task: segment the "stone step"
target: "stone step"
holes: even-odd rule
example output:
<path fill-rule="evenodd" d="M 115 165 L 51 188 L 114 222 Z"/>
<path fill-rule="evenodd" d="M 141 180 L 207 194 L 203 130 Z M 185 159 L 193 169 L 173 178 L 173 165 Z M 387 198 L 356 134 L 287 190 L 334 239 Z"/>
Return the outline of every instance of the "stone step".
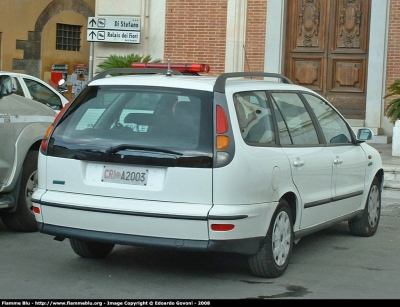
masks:
<path fill-rule="evenodd" d="M 365 125 L 365 121 L 360 119 L 346 119 L 349 124 L 353 127 L 363 127 Z"/>
<path fill-rule="evenodd" d="M 384 135 L 376 135 L 374 134 L 373 138 L 366 143 L 384 144 L 391 144 L 392 142 L 392 136 Z"/>
<path fill-rule="evenodd" d="M 400 166 L 394 165 L 384 165 L 384 166 L 385 177 L 384 188 L 388 189 L 392 189 L 399 190 L 400 192 Z"/>
<path fill-rule="evenodd" d="M 392 151 L 392 144 L 371 144 L 371 146 L 378 150 L 382 158 L 383 168 L 385 176 L 384 181 L 383 187 L 383 191 L 382 195 L 388 195 L 387 197 L 396 199 L 397 198 L 400 204 L 400 157 L 393 156 Z"/>
<path fill-rule="evenodd" d="M 368 127 L 373 133 L 374 134 L 373 138 L 367 143 L 382 144 L 388 144 L 392 143 L 392 136 L 386 135 L 383 134 L 383 129 L 380 127 Z M 357 135 L 357 131 L 361 128 L 365 128 L 365 121 L 363 120 L 351 119 L 346 120 L 348 121 L 352 128 Z"/>
<path fill-rule="evenodd" d="M 384 187 L 382 188 L 386 189 L 395 190 L 399 190 L 400 192 L 400 182 L 396 181 L 393 181 L 387 180 L 385 178 Z"/>
<path fill-rule="evenodd" d="M 391 199 L 392 199 L 400 203 L 400 189 L 398 189 L 384 188 L 382 192 L 382 198 Z"/>

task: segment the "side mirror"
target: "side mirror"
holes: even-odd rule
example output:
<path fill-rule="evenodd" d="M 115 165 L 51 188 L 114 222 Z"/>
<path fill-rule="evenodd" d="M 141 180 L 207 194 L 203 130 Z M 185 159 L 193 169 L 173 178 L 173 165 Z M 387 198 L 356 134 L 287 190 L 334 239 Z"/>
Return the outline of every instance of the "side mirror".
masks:
<path fill-rule="evenodd" d="M 364 142 L 372 139 L 373 135 L 373 133 L 370 129 L 366 128 L 362 128 L 358 130 L 357 136 L 357 140 L 360 142 Z"/>
<path fill-rule="evenodd" d="M 16 90 L 16 86 L 15 81 L 11 76 L 7 75 L 3 75 L 1 76 L 0 77 L 0 98 L 13 94 Z"/>

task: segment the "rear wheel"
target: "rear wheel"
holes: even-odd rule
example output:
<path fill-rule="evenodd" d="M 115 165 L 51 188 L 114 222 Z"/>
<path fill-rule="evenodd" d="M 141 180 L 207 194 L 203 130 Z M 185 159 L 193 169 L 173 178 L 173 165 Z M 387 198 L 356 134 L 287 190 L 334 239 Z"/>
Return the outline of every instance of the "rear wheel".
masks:
<path fill-rule="evenodd" d="M 37 170 L 38 156 L 38 151 L 29 151 L 25 159 L 23 164 L 20 184 L 16 210 L 13 212 L 6 212 L 1 215 L 1 218 L 4 224 L 9 228 L 16 231 L 29 232 L 37 231 L 38 229 L 36 220 L 33 211 L 33 207 L 31 199 L 34 192 L 37 188 L 38 180 Z"/>
<path fill-rule="evenodd" d="M 92 259 L 104 258 L 111 252 L 115 245 L 115 244 L 108 243 L 92 242 L 84 241 L 76 239 L 69 239 L 71 247 L 76 254 L 84 258 L 94 258 Z"/>
<path fill-rule="evenodd" d="M 275 278 L 281 276 L 285 271 L 289 263 L 293 246 L 293 227 L 292 214 L 289 205 L 285 200 L 281 200 L 273 216 L 266 236 L 259 250 L 256 254 L 249 256 L 248 261 L 250 270 L 253 275 L 262 277 Z"/>
<path fill-rule="evenodd" d="M 352 235 L 368 237 L 374 235 L 377 230 L 380 218 L 381 208 L 381 195 L 380 184 L 377 178 L 374 179 L 370 188 L 368 196 L 362 217 L 358 219 L 349 221 L 348 223 L 350 231 Z"/>

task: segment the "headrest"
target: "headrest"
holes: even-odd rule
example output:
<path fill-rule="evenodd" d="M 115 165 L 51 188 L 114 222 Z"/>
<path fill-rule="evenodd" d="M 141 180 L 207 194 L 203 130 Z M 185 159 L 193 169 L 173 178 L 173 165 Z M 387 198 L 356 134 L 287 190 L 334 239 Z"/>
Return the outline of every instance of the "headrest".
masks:
<path fill-rule="evenodd" d="M 144 113 L 129 113 L 124 119 L 124 123 L 134 123 L 138 125 L 149 125 L 149 124 L 151 120 L 152 114 Z"/>
<path fill-rule="evenodd" d="M 168 110 L 168 111 L 172 112 L 173 105 L 177 102 L 178 98 L 176 95 L 166 94 L 164 94 L 160 100 L 156 108 L 155 113 L 164 112 Z"/>

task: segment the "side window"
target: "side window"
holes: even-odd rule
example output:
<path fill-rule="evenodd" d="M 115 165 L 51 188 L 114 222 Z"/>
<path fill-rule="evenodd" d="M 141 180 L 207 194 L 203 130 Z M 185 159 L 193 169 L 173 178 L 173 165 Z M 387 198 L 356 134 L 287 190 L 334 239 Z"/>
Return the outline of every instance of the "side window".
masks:
<path fill-rule="evenodd" d="M 233 95 L 233 99 L 240 128 L 242 136 L 245 142 L 252 145 L 267 145 L 276 144 L 275 139 L 275 135 L 272 123 L 271 112 L 265 92 L 241 92 Z"/>
<path fill-rule="evenodd" d="M 24 80 L 33 99 L 55 110 L 61 110 L 62 106 L 62 103 L 60 98 L 54 92 L 44 85 L 40 83 L 33 80 L 24 78 Z"/>
<path fill-rule="evenodd" d="M 5 96 L 13 94 L 13 91 L 15 87 L 13 80 L 15 80 L 15 79 L 7 75 L 0 75 L 0 94 Z"/>
<path fill-rule="evenodd" d="M 317 133 L 315 127 L 307 110 L 297 93 L 281 92 L 270 93 L 275 101 L 278 109 L 282 115 L 285 122 L 289 131 L 293 144 L 298 145 L 314 145 L 319 144 Z"/>
<path fill-rule="evenodd" d="M 275 112 L 275 116 L 277 121 L 278 131 L 280 144 L 283 145 L 288 145 L 293 144 L 289 133 L 288 128 L 279 109 L 277 107 L 275 103 L 273 103 L 273 107 Z"/>
<path fill-rule="evenodd" d="M 327 143 L 347 143 L 351 142 L 351 135 L 349 131 L 348 127 L 345 122 L 337 113 L 334 109 L 325 102 L 319 98 L 313 95 L 307 94 L 302 94 L 306 99 L 313 110 L 319 122 L 324 134 Z"/>
<path fill-rule="evenodd" d="M 13 93 L 18 95 L 24 97 L 25 97 L 25 95 L 22 88 L 20 81 L 19 82 L 18 78 L 14 78 L 16 87 L 16 91 Z"/>

